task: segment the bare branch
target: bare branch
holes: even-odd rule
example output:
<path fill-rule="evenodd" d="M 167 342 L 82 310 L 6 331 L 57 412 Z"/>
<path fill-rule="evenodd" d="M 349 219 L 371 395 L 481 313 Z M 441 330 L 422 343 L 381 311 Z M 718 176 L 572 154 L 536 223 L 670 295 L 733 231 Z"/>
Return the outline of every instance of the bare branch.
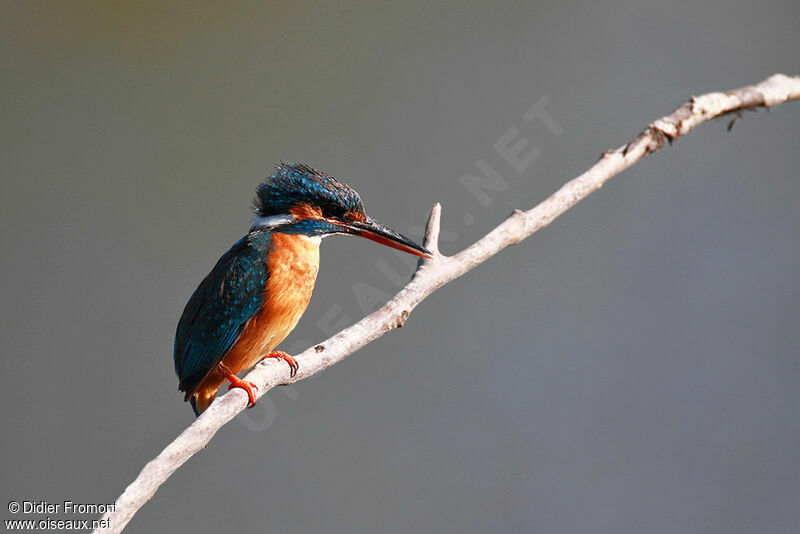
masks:
<path fill-rule="evenodd" d="M 786 101 L 800 99 L 800 78 L 776 74 L 760 83 L 724 93 L 715 92 L 692 98 L 669 115 L 656 120 L 627 145 L 605 152 L 597 163 L 581 175 L 569 182 L 543 202 L 529 211 L 514 211 L 504 222 L 471 246 L 451 257 L 441 256 L 438 245 L 441 208 L 438 203 L 433 207 L 427 223 L 425 246 L 435 253 L 432 259 L 421 261 L 411 281 L 393 298 L 378 310 L 320 344 L 296 356 L 302 364 L 295 378 L 289 378 L 286 365 L 271 359 L 256 365 L 245 378 L 257 385 L 259 397 L 275 386 L 293 383 L 313 375 L 337 362 L 387 332 L 402 325 L 416 306 L 436 289 L 470 270 L 509 245 L 516 244 L 550 223 L 557 217 L 599 188 L 613 176 L 628 168 L 644 157 L 687 133 L 701 123 L 726 114 L 737 114 L 749 109 L 775 106 Z M 102 532 L 120 532 L 142 505 L 150 499 L 162 483 L 179 467 L 207 444 L 218 430 L 247 406 L 247 396 L 242 389 L 234 389 L 217 400 L 153 460 L 148 463 L 117 500 L 115 510 L 105 515 L 111 527 Z"/>

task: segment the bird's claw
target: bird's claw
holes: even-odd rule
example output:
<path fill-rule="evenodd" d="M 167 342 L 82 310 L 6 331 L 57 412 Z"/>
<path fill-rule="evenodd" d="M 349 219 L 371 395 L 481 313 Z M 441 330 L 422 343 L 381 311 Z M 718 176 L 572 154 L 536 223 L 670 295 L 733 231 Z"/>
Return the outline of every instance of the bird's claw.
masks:
<path fill-rule="evenodd" d="M 299 369 L 299 365 L 295 358 L 283 351 L 272 351 L 263 357 L 262 360 L 269 358 L 274 358 L 282 360 L 287 362 L 290 367 L 290 377 L 294 377 Z"/>
<path fill-rule="evenodd" d="M 247 408 L 251 408 L 256 405 L 257 400 L 255 390 L 259 388 L 251 382 L 243 380 L 234 374 L 230 374 L 226 377 L 230 382 L 228 390 L 235 388 L 241 388 L 248 394 L 248 404 Z"/>

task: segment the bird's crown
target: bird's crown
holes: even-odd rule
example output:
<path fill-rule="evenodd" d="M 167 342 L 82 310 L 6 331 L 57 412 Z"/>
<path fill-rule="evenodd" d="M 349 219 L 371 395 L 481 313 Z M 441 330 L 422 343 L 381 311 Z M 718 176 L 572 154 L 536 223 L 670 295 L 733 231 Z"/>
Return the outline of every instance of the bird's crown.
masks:
<path fill-rule="evenodd" d="M 291 213 L 302 218 L 322 217 L 329 218 L 341 218 L 346 215 L 352 218 L 361 219 L 364 214 L 364 208 L 360 196 L 349 186 L 324 173 L 304 164 L 281 162 L 276 168 L 274 173 L 258 186 L 254 206 L 257 217 L 268 217 Z"/>

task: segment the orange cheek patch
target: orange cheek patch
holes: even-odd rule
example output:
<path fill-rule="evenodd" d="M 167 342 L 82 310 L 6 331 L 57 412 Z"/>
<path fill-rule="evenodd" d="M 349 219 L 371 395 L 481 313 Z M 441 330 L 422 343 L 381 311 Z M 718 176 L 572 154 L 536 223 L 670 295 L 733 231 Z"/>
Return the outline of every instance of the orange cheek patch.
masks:
<path fill-rule="evenodd" d="M 364 222 L 368 219 L 364 213 L 356 211 L 349 211 L 345 213 L 345 220 L 349 220 L 361 222 Z"/>
<path fill-rule="evenodd" d="M 290 208 L 289 213 L 299 220 L 314 219 L 322 219 L 322 212 L 320 208 L 311 206 L 310 204 L 305 203 L 301 203 Z"/>

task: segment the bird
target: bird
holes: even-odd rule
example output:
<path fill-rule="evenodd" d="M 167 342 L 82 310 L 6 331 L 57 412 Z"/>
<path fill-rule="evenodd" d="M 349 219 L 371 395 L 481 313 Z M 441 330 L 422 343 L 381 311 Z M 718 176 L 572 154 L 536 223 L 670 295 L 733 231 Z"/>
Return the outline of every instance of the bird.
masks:
<path fill-rule="evenodd" d="M 432 258 L 429 250 L 368 216 L 358 192 L 335 178 L 304 164 L 281 162 L 257 188 L 253 206 L 255 212 L 248 233 L 225 252 L 188 300 L 177 327 L 174 345 L 174 363 L 184 401 L 189 401 L 197 417 L 213 402 L 220 387 L 229 381 L 228 389 L 241 388 L 247 393 L 249 408 L 256 404 L 255 385 L 236 376 L 264 359 L 273 357 L 289 364 L 291 378 L 296 374 L 300 364 L 291 356 L 275 349 L 295 327 L 306 309 L 312 294 L 319 267 L 319 249 L 322 238 L 336 234 L 360 236 L 419 257 Z"/>

